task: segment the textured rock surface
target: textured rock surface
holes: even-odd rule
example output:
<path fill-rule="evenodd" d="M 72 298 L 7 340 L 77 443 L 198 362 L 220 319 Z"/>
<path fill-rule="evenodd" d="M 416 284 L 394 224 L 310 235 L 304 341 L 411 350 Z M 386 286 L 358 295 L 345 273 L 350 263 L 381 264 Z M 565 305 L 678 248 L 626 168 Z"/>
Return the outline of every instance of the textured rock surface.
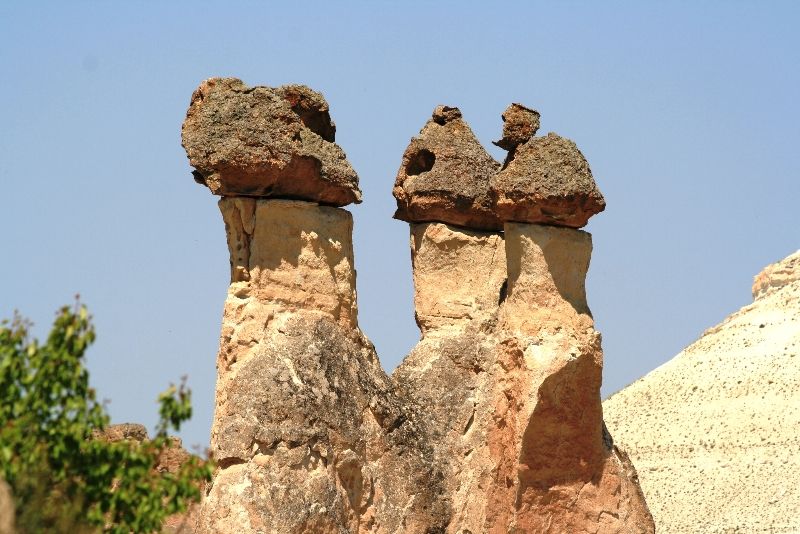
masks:
<path fill-rule="evenodd" d="M 497 233 L 473 231 L 440 223 L 411 224 L 411 239 L 413 272 L 415 287 L 415 314 L 417 323 L 424 336 L 431 332 L 436 333 L 450 329 L 461 331 L 470 323 L 485 328 L 493 328 L 496 324 L 499 301 L 506 285 L 506 269 L 505 244 L 501 234 Z"/>
<path fill-rule="evenodd" d="M 440 222 L 481 230 L 500 231 L 505 221 L 539 223 L 578 228 L 586 225 L 589 218 L 605 209 L 605 200 L 596 185 L 588 163 L 574 142 L 551 133 L 544 137 L 533 137 L 539 127 L 539 112 L 514 102 L 502 115 L 504 122 L 502 139 L 493 143 L 510 152 L 501 166 L 489 155 L 463 120 L 459 109 L 442 106 L 437 107 L 431 119 L 406 149 L 393 191 L 398 207 L 395 218 L 410 222 Z"/>
<path fill-rule="evenodd" d="M 429 302 L 443 302 L 445 310 L 464 308 L 464 314 L 440 313 L 435 320 L 420 321 L 425 337 L 392 375 L 401 391 L 428 414 L 425 420 L 436 463 L 443 469 L 445 494 L 449 495 L 451 514 L 446 532 L 653 532 L 652 521 L 638 486 L 635 470 L 625 455 L 604 432 L 599 392 L 602 363 L 599 334 L 593 330 L 583 288 L 591 250 L 590 235 L 576 230 L 524 224 L 506 224 L 505 235 L 468 232 L 441 224 L 412 226 L 412 252 L 418 317 L 431 317 Z M 458 294 L 439 282 L 448 264 L 456 273 L 483 270 L 483 276 L 467 277 Z"/>
<path fill-rule="evenodd" d="M 301 85 L 288 85 L 276 88 L 263 86 L 249 87 L 237 78 L 212 78 L 203 82 L 193 95 L 182 130 L 183 144 L 197 181 L 206 185 L 217 195 L 288 198 L 307 200 L 337 206 L 361 202 L 358 178 L 341 148 L 335 144 L 335 126 L 330 118 L 328 105 L 322 94 Z"/>
<path fill-rule="evenodd" d="M 800 250 L 780 262 L 769 265 L 760 273 L 754 277 L 754 283 L 752 287 L 752 294 L 755 301 L 778 290 L 787 285 L 800 280 Z"/>
<path fill-rule="evenodd" d="M 510 151 L 502 170 L 494 176 L 491 182 L 491 194 L 498 216 L 505 221 L 532 222 L 579 228 L 586 225 L 589 218 L 605 209 L 605 200 L 597 188 L 587 161 L 574 143 L 553 133 L 543 137 L 534 137 Z"/>
<path fill-rule="evenodd" d="M 617 440 L 623 444 L 638 467 L 644 491 L 660 533 L 711 532 L 800 532 L 800 361 L 800 252 L 767 268 L 754 279 L 755 302 L 727 318 L 723 323 L 705 332 L 701 338 L 670 361 L 604 401 L 607 425 Z"/>
<path fill-rule="evenodd" d="M 514 150 L 517 146 L 526 142 L 535 135 L 540 126 L 540 114 L 535 110 L 526 107 L 518 103 L 513 103 L 502 113 L 503 125 L 503 134 L 501 140 L 492 143 L 508 151 Z"/>
<path fill-rule="evenodd" d="M 436 501 L 438 478 L 425 454 L 424 435 L 415 423 L 415 415 L 398 399 L 393 385 L 382 369 L 372 345 L 357 328 L 352 243 L 352 217 L 347 211 L 296 201 L 223 198 L 219 203 L 227 229 L 232 268 L 232 281 L 225 307 L 219 357 L 215 420 L 212 430 L 212 453 L 220 465 L 202 506 L 200 532 L 423 532 L 446 516 L 442 503 Z"/>
<path fill-rule="evenodd" d="M 478 232 L 439 223 L 411 225 L 416 312 L 424 337 L 390 379 L 382 370 L 373 347 L 357 327 L 350 213 L 301 201 L 226 198 L 220 201 L 231 253 L 232 280 L 223 316 L 212 452 L 219 465 L 201 508 L 199 532 L 452 533 L 557 531 L 562 532 L 652 532 L 652 525 L 631 464 L 604 433 L 599 395 L 602 355 L 585 300 L 583 283 L 591 249 L 590 236 L 577 230 L 524 224 L 507 225 L 505 233 Z"/>
<path fill-rule="evenodd" d="M 15 530 L 15 511 L 14 500 L 9 485 L 0 477 L 0 534 L 14 534 Z"/>
<path fill-rule="evenodd" d="M 502 223 L 495 214 L 489 194 L 489 181 L 501 166 L 487 152 L 477 139 L 457 108 L 438 106 L 418 137 L 414 137 L 405 152 L 393 191 L 398 207 L 394 218 L 410 222 L 435 221 L 478 229 L 502 230 Z"/>

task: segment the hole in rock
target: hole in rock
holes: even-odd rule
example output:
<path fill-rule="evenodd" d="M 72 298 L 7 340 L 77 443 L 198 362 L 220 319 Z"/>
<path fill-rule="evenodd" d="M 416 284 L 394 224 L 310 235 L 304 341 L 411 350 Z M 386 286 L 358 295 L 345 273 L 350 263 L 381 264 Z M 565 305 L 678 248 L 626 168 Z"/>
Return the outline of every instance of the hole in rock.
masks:
<path fill-rule="evenodd" d="M 406 174 L 409 176 L 414 176 L 431 170 L 435 163 L 435 154 L 425 149 L 421 149 L 418 153 L 411 157 L 406 169 Z"/>
<path fill-rule="evenodd" d="M 299 116 L 302 122 L 308 129 L 317 134 L 325 140 L 331 142 L 335 142 L 335 133 L 336 129 L 332 122 L 328 111 L 321 111 L 314 109 L 309 109 L 298 107 L 293 109 Z"/>

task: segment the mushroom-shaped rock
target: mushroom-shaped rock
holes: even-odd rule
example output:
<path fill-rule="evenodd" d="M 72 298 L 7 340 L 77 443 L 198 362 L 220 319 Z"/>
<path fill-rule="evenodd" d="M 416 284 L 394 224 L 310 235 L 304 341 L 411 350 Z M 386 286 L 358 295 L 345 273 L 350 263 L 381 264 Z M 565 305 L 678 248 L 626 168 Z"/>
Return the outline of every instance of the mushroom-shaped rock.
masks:
<path fill-rule="evenodd" d="M 518 103 L 513 103 L 502 113 L 502 118 L 504 122 L 502 136 L 501 140 L 492 143 L 508 151 L 514 150 L 517 146 L 526 142 L 535 135 L 539 128 L 540 124 L 540 114 L 535 110 L 526 107 Z"/>
<path fill-rule="evenodd" d="M 271 197 L 304 200 L 336 206 L 362 202 L 357 176 L 341 148 L 335 142 L 335 126 L 329 116 L 329 106 L 322 95 L 303 85 L 288 85 L 276 88 L 264 86 L 249 87 L 237 78 L 212 78 L 203 82 L 193 94 L 182 129 L 182 142 L 194 171 L 195 180 L 208 186 L 214 194 L 225 196 Z"/>
<path fill-rule="evenodd" d="M 405 152 L 395 183 L 393 191 L 398 207 L 394 217 L 409 222 L 428 222 L 435 221 L 478 229 L 493 230 L 502 230 L 502 222 L 495 213 L 489 193 L 490 178 L 500 169 L 500 164 L 491 157 L 477 139 L 467 123 L 462 120 L 460 111 L 455 107 L 438 106 L 418 137 L 414 137 Z"/>
<path fill-rule="evenodd" d="M 579 228 L 586 225 L 589 218 L 605 209 L 605 200 L 596 185 L 587 161 L 574 142 L 553 133 L 543 137 L 532 137 L 526 142 L 512 149 L 503 169 L 491 179 L 491 194 L 498 217 L 504 221 L 539 223 Z"/>

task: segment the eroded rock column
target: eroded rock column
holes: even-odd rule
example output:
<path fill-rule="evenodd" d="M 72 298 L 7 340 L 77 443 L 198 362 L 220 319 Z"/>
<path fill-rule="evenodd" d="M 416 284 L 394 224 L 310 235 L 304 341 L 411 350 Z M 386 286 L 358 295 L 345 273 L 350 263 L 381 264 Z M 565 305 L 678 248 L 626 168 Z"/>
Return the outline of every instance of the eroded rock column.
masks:
<path fill-rule="evenodd" d="M 442 475 L 434 463 L 422 424 L 381 368 L 374 348 L 358 327 L 352 243 L 353 217 L 340 206 L 360 199 L 357 177 L 334 140 L 334 129 L 323 96 L 303 86 L 249 88 L 236 79 L 210 79 L 194 93 L 183 131 L 184 145 L 198 181 L 223 197 L 219 202 L 226 230 L 231 266 L 231 282 L 224 308 L 211 450 L 218 467 L 202 503 L 198 531 L 205 533 L 366 533 L 424 532 L 445 524 L 449 512 L 440 500 Z"/>
<path fill-rule="evenodd" d="M 427 407 L 428 435 L 445 476 L 445 486 L 452 514 L 446 532 L 458 533 L 585 532 L 654 532 L 653 523 L 639 487 L 634 467 L 604 429 L 600 399 L 602 348 L 586 301 L 585 280 L 592 249 L 590 234 L 574 228 L 605 206 L 585 161 L 571 142 L 557 137 L 531 138 L 538 125 L 538 112 L 514 104 L 504 114 L 507 124 L 500 145 L 511 151 L 503 167 L 487 179 L 483 172 L 449 175 L 445 171 L 453 166 L 447 147 L 432 150 L 425 141 L 412 140 L 395 184 L 399 217 L 410 221 L 417 321 L 424 337 L 393 375 L 400 388 L 420 406 Z M 503 232 L 486 232 L 445 224 L 478 219 L 457 211 L 473 209 L 468 201 L 452 202 L 452 190 L 475 191 L 507 206 L 513 198 L 517 211 L 495 208 L 495 217 L 504 221 Z M 409 173 L 409 154 L 422 145 L 439 155 L 426 175 Z M 445 222 L 418 223 L 430 214 L 407 208 L 409 200 L 442 207 L 435 215 Z M 538 160 L 540 164 L 513 162 L 519 153 Z M 443 176 L 450 176 L 450 190 L 440 188 Z M 538 146 L 558 145 L 543 155 Z M 521 222 L 508 221 L 508 213 L 517 213 Z M 515 180 L 502 180 L 511 168 Z M 559 150 L 568 152 L 567 157 L 553 157 Z M 458 114 L 460 131 L 467 127 Z"/>

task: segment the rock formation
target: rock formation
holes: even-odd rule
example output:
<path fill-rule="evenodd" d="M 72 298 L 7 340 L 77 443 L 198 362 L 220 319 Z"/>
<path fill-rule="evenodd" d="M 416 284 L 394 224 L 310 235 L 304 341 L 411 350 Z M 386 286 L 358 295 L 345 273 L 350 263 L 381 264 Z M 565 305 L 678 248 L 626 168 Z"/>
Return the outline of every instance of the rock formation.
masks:
<path fill-rule="evenodd" d="M 438 106 L 418 137 L 413 138 L 403 156 L 402 163 L 396 179 L 393 191 L 398 207 L 394 217 L 409 222 L 437 221 L 479 229 L 502 230 L 502 222 L 495 213 L 489 193 L 490 179 L 501 167 L 486 151 L 462 117 L 460 110 L 454 107 Z"/>
<path fill-rule="evenodd" d="M 667 363 L 607 399 L 603 404 L 609 429 L 626 448 L 639 469 L 642 485 L 660 533 L 709 532 L 760 532 L 793 533 L 800 530 L 800 378 L 800 251 L 756 275 L 753 287 L 754 302 L 727 318 Z"/>
<path fill-rule="evenodd" d="M 490 186 L 496 212 L 502 220 L 541 223 L 579 228 L 587 224 L 589 218 L 605 209 L 605 201 L 597 188 L 587 161 L 574 143 L 550 132 L 546 137 L 534 137 L 513 149 L 509 154 L 502 170 L 493 177 Z"/>
<path fill-rule="evenodd" d="M 398 217 L 410 219 L 416 314 L 424 338 L 391 377 L 385 375 L 372 345 L 358 327 L 352 239 L 353 222 L 349 212 L 302 198 L 253 198 L 224 192 L 219 204 L 225 224 L 231 261 L 231 283 L 224 309 L 211 450 L 219 465 L 201 508 L 198 530 L 204 533 L 445 533 L 460 534 L 546 532 L 652 533 L 652 523 L 632 465 L 604 430 L 599 392 L 603 355 L 585 298 L 584 281 L 591 251 L 591 236 L 577 229 L 499 221 L 490 202 L 489 183 L 500 167 L 477 142 L 456 108 L 440 107 L 406 153 L 396 187 Z M 240 170 L 258 184 L 273 178 L 256 153 Z M 320 177 L 303 174 L 288 181 L 299 191 Z M 184 146 L 207 135 L 184 126 Z M 195 124 L 193 103 L 186 123 Z M 227 109 L 222 96 L 215 106 Z M 257 124 L 266 133 L 270 124 Z"/>
<path fill-rule="evenodd" d="M 403 157 L 393 191 L 398 207 L 394 218 L 414 223 L 437 221 L 475 229 L 501 231 L 505 221 L 549 224 L 578 228 L 585 226 L 591 216 L 605 210 L 605 201 L 595 183 L 588 163 L 574 142 L 551 133 L 544 137 L 533 137 L 539 127 L 540 113 L 514 102 L 502 115 L 504 122 L 502 139 L 493 143 L 509 152 L 502 166 L 489 155 L 474 135 L 457 108 L 438 106 L 418 137 L 413 138 Z"/>
<path fill-rule="evenodd" d="M 274 88 L 259 86 L 250 88 L 237 78 L 212 78 L 202 83 L 194 93 L 182 130 L 183 145 L 193 167 L 195 180 L 208 186 L 215 195 L 227 195 L 300 199 L 336 206 L 359 203 L 361 199 L 357 176 L 340 147 L 335 144 L 335 126 L 330 118 L 328 105 L 322 95 L 302 85 L 290 85 Z"/>

